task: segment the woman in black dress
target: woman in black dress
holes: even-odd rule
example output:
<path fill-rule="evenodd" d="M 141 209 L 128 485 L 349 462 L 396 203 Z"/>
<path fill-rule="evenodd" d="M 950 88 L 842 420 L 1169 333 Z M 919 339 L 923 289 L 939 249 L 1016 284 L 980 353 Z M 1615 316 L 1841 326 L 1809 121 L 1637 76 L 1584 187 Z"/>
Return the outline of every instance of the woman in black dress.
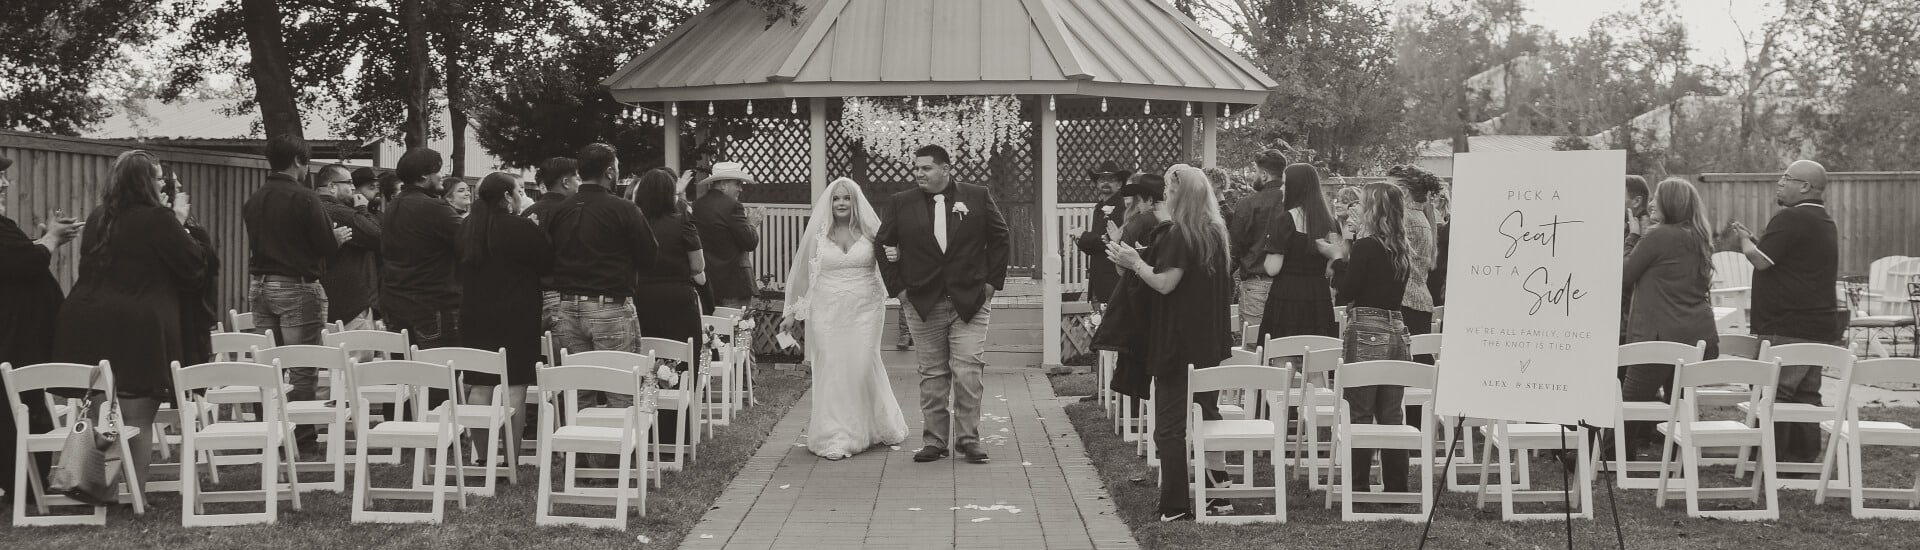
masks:
<path fill-rule="evenodd" d="M 1116 266 L 1131 271 L 1151 293 L 1147 309 L 1152 313 L 1144 352 L 1155 382 L 1153 401 L 1155 412 L 1154 438 L 1161 460 L 1160 521 L 1191 519 L 1192 501 L 1186 448 L 1189 398 L 1187 379 L 1191 369 L 1212 368 L 1228 357 L 1234 342 L 1226 313 L 1232 303 L 1233 288 L 1226 230 L 1212 185 L 1198 168 L 1177 164 L 1165 176 L 1167 201 L 1164 209 L 1168 223 L 1143 256 L 1129 244 L 1109 244 L 1109 253 Z M 1191 402 L 1200 405 L 1203 419 L 1220 420 L 1215 391 L 1191 395 Z M 1210 470 L 1223 471 L 1226 467 L 1223 453 L 1209 453 L 1203 458 Z M 1232 511 L 1223 498 L 1206 503 L 1219 514 Z M 1215 475 L 1206 480 L 1212 486 Z"/>
<path fill-rule="evenodd" d="M 1338 326 L 1333 314 L 1329 262 L 1343 255 L 1344 242 L 1323 194 L 1316 169 L 1305 163 L 1296 163 L 1284 169 L 1285 211 L 1268 221 L 1265 269 L 1275 278 L 1264 313 L 1260 336 L 1262 342 L 1272 338 L 1299 335 L 1337 336 Z"/>
<path fill-rule="evenodd" d="M 469 215 L 462 223 L 457 241 L 460 259 L 456 272 L 463 289 L 460 316 L 464 346 L 486 350 L 507 349 L 507 404 L 515 406 L 508 435 L 510 448 L 518 448 L 526 417 L 525 396 L 528 386 L 535 382 L 535 365 L 540 358 L 543 302 L 539 278 L 552 269 L 553 255 L 546 234 L 532 221 L 514 214 L 519 188 L 519 177 L 497 171 L 483 178 Z M 468 404 L 491 404 L 492 389 L 502 382 L 490 375 L 469 373 L 465 380 L 468 385 Z"/>
<path fill-rule="evenodd" d="M 149 153 L 136 150 L 121 154 L 115 161 L 101 199 L 83 231 L 79 276 L 56 322 L 53 355 L 57 361 L 87 364 L 110 361 L 124 426 L 151 426 L 158 407 L 172 396 L 171 362 L 200 363 L 205 357 L 187 357 L 182 330 L 205 330 L 199 327 L 183 328 L 181 295 L 203 289 L 213 251 L 194 239 L 184 224 L 192 210 L 189 196 L 182 187 L 170 197 L 164 197 L 161 164 Z M 130 443 L 136 474 L 144 486 L 152 458 L 152 437 L 134 437 Z"/>
<path fill-rule="evenodd" d="M 698 353 L 704 344 L 698 283 L 703 282 L 705 264 L 699 232 L 693 222 L 689 205 L 681 199 L 673 172 L 665 169 L 654 169 L 642 175 L 634 188 L 634 200 L 647 218 L 659 247 L 656 261 L 638 274 L 635 296 L 635 306 L 643 336 L 685 342 L 691 339 Z M 675 437 L 676 411 L 658 411 L 662 442 Z M 690 372 L 682 371 L 682 385 Z"/>

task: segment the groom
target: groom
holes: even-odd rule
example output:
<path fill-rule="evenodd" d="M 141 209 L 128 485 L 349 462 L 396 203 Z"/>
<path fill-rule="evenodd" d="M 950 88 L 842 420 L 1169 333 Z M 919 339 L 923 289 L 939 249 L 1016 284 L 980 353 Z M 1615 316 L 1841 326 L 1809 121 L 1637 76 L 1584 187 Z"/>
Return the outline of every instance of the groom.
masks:
<path fill-rule="evenodd" d="M 889 293 L 900 297 L 917 353 L 926 446 L 914 455 L 915 462 L 928 462 L 949 456 L 949 442 L 972 463 L 985 464 L 990 458 L 980 447 L 978 433 L 985 346 L 993 294 L 1004 285 L 1009 257 L 1009 230 L 987 187 L 953 181 L 948 151 L 932 144 L 915 151 L 914 168 L 918 187 L 891 196 L 874 243 L 885 260 L 880 267 Z"/>

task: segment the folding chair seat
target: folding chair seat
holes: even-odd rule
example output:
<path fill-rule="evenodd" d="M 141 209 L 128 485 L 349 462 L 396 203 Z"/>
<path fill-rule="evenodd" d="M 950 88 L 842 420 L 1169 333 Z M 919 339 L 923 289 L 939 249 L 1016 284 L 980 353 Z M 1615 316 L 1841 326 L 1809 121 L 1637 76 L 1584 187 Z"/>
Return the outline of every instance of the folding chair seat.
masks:
<path fill-rule="evenodd" d="M 652 459 L 653 447 L 658 441 L 659 436 L 655 428 L 658 424 L 657 411 L 659 406 L 658 389 L 653 376 L 656 360 L 653 355 L 609 350 L 589 351 L 575 354 L 560 349 L 561 366 L 590 366 L 608 368 L 633 373 L 642 379 L 641 395 L 634 396 L 632 404 L 650 420 L 639 443 L 645 451 L 640 468 L 635 472 L 646 476 L 656 489 L 660 486 L 666 466 Z M 626 417 L 625 407 L 617 408 L 600 406 L 583 407 L 578 398 L 578 391 L 568 391 L 558 414 L 564 417 L 564 425 L 609 428 L 618 428 Z M 571 492 L 576 491 L 576 480 L 581 479 L 615 479 L 621 474 L 613 468 L 594 468 L 578 466 L 575 453 L 569 452 L 563 461 L 565 490 Z M 559 425 L 562 419 L 556 419 L 554 424 Z"/>
<path fill-rule="evenodd" d="M 1557 424 L 1523 423 L 1495 420 L 1491 424 L 1478 428 L 1484 440 L 1480 463 L 1480 488 L 1475 508 L 1483 508 L 1491 495 L 1501 502 L 1503 520 L 1560 520 L 1567 517 L 1592 518 L 1592 489 L 1594 473 L 1589 429 L 1583 427 L 1572 430 Z M 1520 469 L 1530 468 L 1527 458 L 1532 450 L 1566 450 L 1573 446 L 1577 474 L 1567 490 L 1577 493 L 1578 512 L 1522 513 L 1514 511 L 1518 502 L 1561 502 L 1569 497 L 1561 490 L 1524 490 L 1514 476 L 1515 462 Z M 1491 493 L 1494 483 L 1489 479 L 1491 462 L 1496 462 L 1499 469 L 1498 493 Z"/>
<path fill-rule="evenodd" d="M 1661 466 L 1655 462 L 1630 460 L 1632 450 L 1627 448 L 1626 431 L 1627 422 L 1665 422 L 1671 415 L 1672 404 L 1661 401 L 1625 401 L 1623 390 L 1620 386 L 1614 386 L 1616 408 L 1615 421 L 1611 427 L 1613 432 L 1613 460 L 1599 460 L 1607 470 L 1614 473 L 1614 484 L 1621 489 L 1652 489 L 1657 487 L 1658 479 L 1651 477 L 1632 477 L 1633 473 L 1658 473 Z M 1677 369 L 1684 365 L 1702 361 L 1706 344 L 1703 340 L 1692 346 L 1676 342 L 1648 341 L 1621 345 L 1618 349 L 1616 366 L 1620 368 L 1645 364 L 1661 364 L 1672 365 Z"/>
<path fill-rule="evenodd" d="M 341 349 L 357 362 L 369 362 L 375 360 L 391 360 L 407 358 L 411 347 L 409 331 L 390 332 L 382 330 L 329 331 L 323 335 L 323 344 Z M 390 412 L 382 421 L 398 420 L 404 416 L 403 409 L 407 404 L 408 394 L 400 386 L 392 385 L 359 387 L 349 384 L 339 394 L 368 399 L 370 405 L 381 404 L 392 405 Z M 382 454 L 372 454 L 367 458 L 372 464 L 399 464 L 400 455 L 397 449 L 388 449 Z M 353 445 L 358 446 L 357 431 Z M 350 411 L 359 410 L 350 404 Z"/>
<path fill-rule="evenodd" d="M 172 363 L 175 398 L 184 419 L 198 417 L 198 411 L 214 405 L 196 391 L 227 387 L 244 387 L 252 390 L 252 402 L 259 412 L 259 420 L 214 422 L 201 426 L 194 422 L 182 422 L 182 456 L 194 456 L 203 451 L 249 450 L 256 452 L 243 455 L 224 455 L 224 458 L 252 458 L 259 464 L 260 490 L 208 491 L 202 489 L 196 467 L 189 463 L 180 464 L 182 525 L 188 527 L 225 526 L 278 522 L 279 500 L 290 500 L 294 510 L 301 510 L 300 486 L 294 464 L 298 456 L 284 409 L 285 395 L 280 386 L 281 370 L 273 365 L 243 362 L 215 362 L 183 367 L 179 362 Z M 255 513 L 207 513 L 206 503 L 263 502 L 263 511 Z M 277 482 L 280 475 L 287 477 L 284 484 Z"/>
<path fill-rule="evenodd" d="M 346 434 L 350 416 L 350 409 L 343 393 L 334 393 L 332 398 L 285 402 L 283 408 L 289 434 L 299 425 L 325 426 L 327 432 L 324 438 L 326 452 L 324 460 L 312 462 L 301 462 L 297 453 L 289 456 L 296 472 L 331 472 L 332 477 L 326 482 L 305 482 L 301 487 L 302 491 L 321 490 L 345 493 L 347 456 Z M 257 350 L 254 357 L 261 363 L 274 365 L 283 372 L 292 368 L 312 368 L 328 374 L 333 381 L 345 381 L 348 377 L 348 353 L 332 346 L 290 345 Z"/>
<path fill-rule="evenodd" d="M 1816 503 L 1825 504 L 1830 488 L 1848 490 L 1852 516 L 1857 519 L 1920 519 L 1920 484 L 1918 480 L 1912 487 L 1889 488 L 1866 487 L 1863 463 L 1864 447 L 1872 446 L 1920 448 L 1920 430 L 1902 422 L 1862 420 L 1859 411 L 1865 404 L 1850 391 L 1857 385 L 1871 385 L 1889 383 L 1920 384 L 1920 358 L 1884 358 L 1859 361 L 1852 366 L 1850 378 L 1843 380 L 1840 407 L 1843 417 L 1823 422 L 1820 427 L 1831 436 L 1814 498 Z M 1867 507 L 1867 500 L 1887 500 L 1904 501 L 1906 509 Z M 1829 483 L 1834 477 L 1837 468 L 1841 487 L 1833 487 Z"/>
<path fill-rule="evenodd" d="M 734 411 L 739 410 L 744 396 L 742 376 L 735 364 L 737 356 L 732 345 L 735 322 L 729 318 L 714 316 L 702 316 L 703 334 L 714 337 L 719 349 L 710 348 L 702 342 L 696 346 L 696 353 L 701 354 L 710 365 L 709 387 L 699 411 L 707 428 L 706 437 L 711 438 L 718 426 L 730 425 Z"/>
<path fill-rule="evenodd" d="M 1220 516 L 1207 515 L 1208 506 L 1195 506 L 1195 519 L 1199 522 L 1241 523 L 1286 521 L 1285 429 L 1289 404 L 1284 401 L 1292 376 L 1288 369 L 1254 364 L 1237 364 L 1190 370 L 1188 377 L 1188 432 L 1191 487 L 1197 503 L 1205 503 L 1214 498 L 1270 498 L 1274 501 L 1272 514 Z M 1191 393 L 1226 390 L 1239 390 L 1244 395 L 1258 395 L 1264 392 L 1280 395 L 1282 400 L 1274 409 L 1275 419 L 1246 418 L 1215 420 L 1204 420 L 1201 415 L 1201 405 L 1191 402 Z M 1204 458 L 1209 452 L 1228 452 L 1241 451 L 1246 474 L 1242 483 L 1222 488 L 1207 488 Z M 1253 462 L 1258 452 L 1264 452 L 1273 473 L 1271 485 L 1257 485 Z"/>
<path fill-rule="evenodd" d="M 1295 377 L 1285 396 L 1267 393 L 1267 406 L 1272 407 L 1282 400 L 1299 410 L 1290 413 L 1293 468 L 1296 476 L 1306 475 L 1309 490 L 1318 490 L 1327 485 L 1319 478 L 1323 469 L 1330 478 L 1333 457 L 1321 457 L 1322 453 L 1332 453 L 1332 444 L 1320 439 L 1319 428 L 1330 428 L 1336 423 L 1339 395 L 1331 386 L 1329 374 L 1339 366 L 1343 345 L 1339 338 L 1311 335 L 1300 335 L 1269 339 L 1262 347 L 1261 364 L 1286 367 Z"/>
<path fill-rule="evenodd" d="M 455 373 L 458 388 L 464 388 L 451 395 L 456 425 L 465 430 L 486 430 L 487 435 L 483 444 L 486 451 L 473 453 L 484 462 L 477 467 L 461 462 L 455 469 L 461 477 L 482 476 L 482 482 L 477 485 L 462 485 L 467 494 L 489 497 L 496 493 L 495 481 L 502 469 L 501 448 L 506 447 L 505 473 L 510 483 L 517 484 L 518 449 L 505 434 L 515 407 L 524 405 L 506 403 L 507 360 L 505 347 L 492 351 L 461 347 L 447 347 L 419 350 L 416 346 L 411 356 L 418 361 L 445 365 Z M 470 373 L 493 374 L 502 383 L 494 385 L 488 403 L 468 403 L 466 377 Z M 425 474 L 424 449 L 415 448 L 414 477 L 416 482 Z M 431 409 L 423 420 L 431 423 L 442 412 Z"/>
<path fill-rule="evenodd" d="M 13 478 L 13 527 L 68 525 L 106 525 L 107 506 L 92 506 L 60 494 L 49 494 L 46 481 L 34 466 L 34 455 L 45 454 L 50 462 L 63 449 L 66 439 L 78 425 L 91 430 L 100 414 L 93 414 L 91 419 L 78 419 L 42 434 L 32 434 L 27 407 L 21 400 L 21 392 L 55 389 L 98 391 L 104 396 L 115 396 L 117 388 L 108 361 L 103 361 L 97 365 L 66 363 L 47 363 L 13 368 L 10 363 L 0 362 L 0 373 L 15 426 L 15 469 L 10 474 Z M 121 461 L 120 481 L 127 486 L 136 515 L 145 515 L 144 493 L 136 485 L 126 481 L 136 479 L 128 437 L 122 437 L 105 452 L 119 454 Z M 54 507 L 91 507 L 91 513 L 84 515 L 54 515 Z M 35 503 L 30 507 L 27 502 L 30 493 Z M 104 401 L 95 411 L 106 408 Z"/>
<path fill-rule="evenodd" d="M 1831 369 L 1842 381 L 1848 378 L 1856 359 L 1850 349 L 1832 345 L 1812 343 L 1766 346 L 1762 359 L 1774 361 L 1783 367 L 1791 365 L 1818 365 L 1823 371 Z M 1815 424 L 1832 421 L 1841 417 L 1841 403 L 1832 403 L 1824 406 L 1802 403 L 1780 403 L 1775 392 L 1772 423 L 1793 422 Z M 1821 463 L 1777 462 L 1774 466 L 1777 472 L 1801 474 L 1817 474 L 1824 468 Z M 1817 481 L 1812 479 L 1780 479 L 1781 488 L 1789 489 L 1816 490 L 1820 488 Z M 1735 475 L 1744 476 L 1749 474 L 1752 463 L 1751 448 L 1741 448 Z M 1737 408 L 1746 415 L 1746 423 L 1750 426 L 1757 425 L 1757 413 L 1748 401 L 1737 404 Z M 1850 480 L 1845 474 L 1838 478 L 1843 485 Z M 1809 376 L 1821 376 L 1820 372 L 1813 372 Z M 1835 443 L 1828 440 L 1827 445 L 1831 446 Z"/>
<path fill-rule="evenodd" d="M 452 398 L 442 403 L 430 418 L 426 405 L 428 391 L 438 389 L 453 393 L 460 390 L 453 369 L 447 365 L 408 360 L 379 360 L 352 364 L 349 379 L 353 381 L 354 393 L 350 401 L 354 409 L 352 416 L 361 442 L 356 450 L 353 503 L 350 521 L 382 523 L 441 523 L 445 517 L 445 500 L 456 499 L 463 510 L 467 507 L 464 475 L 452 475 L 453 486 L 446 485 L 450 468 L 464 463 L 464 451 L 455 422 L 457 404 Z M 433 477 L 425 487 L 418 486 L 419 476 L 412 476 L 413 486 L 402 488 L 373 487 L 369 470 L 368 449 L 383 448 L 431 450 L 435 455 Z M 385 386 L 398 386 L 415 406 L 414 421 L 394 420 L 369 426 L 369 393 L 392 391 Z M 413 512 L 371 510 L 374 499 L 425 500 L 430 502 L 430 512 Z"/>
<path fill-rule="evenodd" d="M 1403 424 L 1353 424 L 1350 404 L 1342 398 L 1337 405 L 1338 423 L 1333 431 L 1334 457 L 1340 480 L 1326 488 L 1327 504 L 1340 499 L 1343 521 L 1399 520 L 1417 522 L 1426 521 L 1434 501 L 1433 478 L 1434 463 L 1430 460 L 1416 460 L 1421 469 L 1419 493 L 1357 492 L 1350 490 L 1355 475 L 1368 476 L 1372 465 L 1347 464 L 1354 448 L 1421 450 L 1434 448 L 1434 416 L 1424 414 L 1418 427 Z M 1435 367 L 1409 361 L 1377 360 L 1341 364 L 1334 380 L 1340 396 L 1349 388 L 1378 385 L 1393 385 L 1433 390 L 1437 379 Z M 1352 509 L 1355 502 L 1420 504 L 1418 511 L 1410 513 L 1357 513 Z M 1431 408 L 1432 402 L 1425 402 L 1422 408 Z"/>
<path fill-rule="evenodd" d="M 1656 507 L 1663 507 L 1673 492 L 1683 492 L 1689 517 L 1706 517 L 1737 520 L 1773 520 L 1779 517 L 1778 480 L 1774 464 L 1773 397 L 1779 370 L 1779 362 L 1734 358 L 1726 358 L 1687 364 L 1676 368 L 1673 388 L 1679 394 L 1666 422 L 1656 427 L 1667 438 L 1663 445 L 1660 477 L 1656 490 Z M 1751 487 L 1706 488 L 1700 472 L 1700 453 L 1707 447 L 1758 447 L 1761 475 L 1754 476 Z M 1697 389 L 1702 386 L 1727 383 L 1746 384 L 1756 393 L 1757 426 L 1731 420 L 1705 421 L 1699 419 Z M 1745 498 L 1757 505 L 1763 496 L 1767 502 L 1766 507 L 1746 510 L 1700 510 L 1700 500 Z M 1680 488 L 1669 488 L 1674 470 L 1673 452 L 1682 451 L 1685 479 Z"/>
<path fill-rule="evenodd" d="M 646 514 L 647 476 L 646 455 L 640 448 L 653 422 L 652 413 L 643 409 L 641 385 L 651 383 L 644 371 L 593 365 L 565 365 L 537 368 L 538 382 L 543 389 L 540 404 L 538 451 L 539 474 L 536 525 L 557 525 L 566 524 L 627 529 L 627 509 L 632 508 L 642 515 Z M 616 484 L 612 489 L 577 487 L 570 467 L 563 491 L 552 490 L 552 470 L 558 453 L 565 453 L 563 460 L 570 465 L 578 453 L 617 455 L 617 466 L 612 473 Z M 636 405 L 606 410 L 619 412 L 616 416 L 598 418 L 601 422 L 618 418 L 617 426 L 562 424 L 561 408 L 578 398 L 572 396 L 582 390 L 609 392 L 634 397 Z M 614 517 L 609 519 L 553 515 L 554 503 L 614 506 Z"/>

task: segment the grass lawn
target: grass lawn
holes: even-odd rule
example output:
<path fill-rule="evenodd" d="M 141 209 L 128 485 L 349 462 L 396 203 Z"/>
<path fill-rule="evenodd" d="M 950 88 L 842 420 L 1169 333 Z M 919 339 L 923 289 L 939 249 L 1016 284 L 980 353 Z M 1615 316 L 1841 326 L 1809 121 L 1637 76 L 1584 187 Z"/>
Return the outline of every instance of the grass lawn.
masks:
<path fill-rule="evenodd" d="M 1157 473 L 1135 454 L 1133 443 L 1120 441 L 1098 403 L 1072 403 L 1066 408 L 1119 513 L 1145 549 L 1340 548 L 1412 548 L 1418 544 L 1423 525 L 1405 522 L 1344 523 L 1339 519 L 1338 504 L 1331 511 L 1323 506 L 1323 494 L 1306 490 L 1304 480 L 1289 482 L 1288 524 L 1231 525 L 1157 522 Z M 1920 522 L 1852 520 L 1845 498 L 1832 499 L 1825 507 L 1813 504 L 1811 491 L 1781 490 L 1782 520 L 1771 522 L 1745 523 L 1685 517 L 1685 501 L 1670 499 L 1665 510 L 1654 507 L 1652 490 L 1614 490 L 1626 547 L 1639 549 L 1912 548 L 1920 541 Z M 1565 548 L 1566 524 L 1560 521 L 1502 522 L 1497 502 L 1484 511 L 1475 510 L 1473 494 L 1445 492 L 1436 479 L 1439 496 L 1427 548 Z M 1920 457 L 1905 449 L 1869 448 L 1865 466 L 1873 487 L 1912 486 Z M 1573 521 L 1575 545 L 1581 548 L 1616 548 L 1607 490 L 1596 484 L 1595 519 Z M 1557 461 L 1534 460 L 1533 480 L 1535 488 L 1564 487 Z M 1872 411 L 1871 418 L 1920 423 L 1920 410 L 1907 408 Z M 1702 474 L 1710 486 L 1733 486 L 1730 467 Z M 1258 510 L 1272 501 L 1237 501 L 1236 508 Z M 1521 511 L 1549 511 L 1543 504 L 1527 504 Z M 1746 507 L 1746 501 L 1731 501 L 1730 507 Z M 1056 377 L 1056 384 L 1082 382 Z M 1879 500 L 1874 506 L 1898 505 Z M 1072 395 L 1071 386 L 1059 394 Z M 1272 473 L 1260 472 L 1264 482 Z"/>
<path fill-rule="evenodd" d="M 520 485 L 499 484 L 499 494 L 490 498 L 468 497 L 469 508 L 463 511 L 449 501 L 447 522 L 440 525 L 411 524 L 399 525 L 350 523 L 351 495 L 312 491 L 303 496 L 304 511 L 292 512 L 284 502 L 278 524 L 215 528 L 181 528 L 178 493 L 150 495 L 148 514 L 136 518 L 128 507 L 111 511 L 105 528 L 83 527 L 0 528 L 0 548 L 351 548 L 374 547 L 405 548 L 676 548 L 809 384 L 806 372 L 798 370 L 773 370 L 763 361 L 755 376 L 759 403 L 735 415 L 733 425 L 720 428 L 715 438 L 701 442 L 698 459 L 684 472 L 666 472 L 662 488 L 648 492 L 648 516 L 631 518 L 629 532 L 579 527 L 536 527 L 533 522 L 539 469 L 529 466 L 519 467 Z M 222 490 L 258 488 L 257 467 L 222 467 Z M 404 482 L 412 466 L 375 465 L 376 486 L 396 486 Z M 379 502 L 380 509 L 426 510 L 424 502 L 416 505 Z M 610 507 L 597 507 L 587 513 L 610 518 Z M 12 498 L 5 507 L 5 524 L 10 524 Z M 562 513 L 582 514 L 582 510 L 560 507 Z M 643 546 L 635 546 L 639 536 L 652 540 Z"/>

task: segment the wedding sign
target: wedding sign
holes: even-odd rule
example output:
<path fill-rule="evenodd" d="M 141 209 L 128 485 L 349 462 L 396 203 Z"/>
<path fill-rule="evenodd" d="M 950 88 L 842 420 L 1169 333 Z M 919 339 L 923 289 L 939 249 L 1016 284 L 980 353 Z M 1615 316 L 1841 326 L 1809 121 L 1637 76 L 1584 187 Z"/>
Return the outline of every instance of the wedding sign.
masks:
<path fill-rule="evenodd" d="M 1443 353 L 1439 363 L 1436 409 L 1441 415 L 1568 424 L 1612 425 L 1617 387 L 1616 362 L 1621 307 L 1625 155 L 1618 150 L 1514 153 L 1465 153 L 1455 155 Z"/>

